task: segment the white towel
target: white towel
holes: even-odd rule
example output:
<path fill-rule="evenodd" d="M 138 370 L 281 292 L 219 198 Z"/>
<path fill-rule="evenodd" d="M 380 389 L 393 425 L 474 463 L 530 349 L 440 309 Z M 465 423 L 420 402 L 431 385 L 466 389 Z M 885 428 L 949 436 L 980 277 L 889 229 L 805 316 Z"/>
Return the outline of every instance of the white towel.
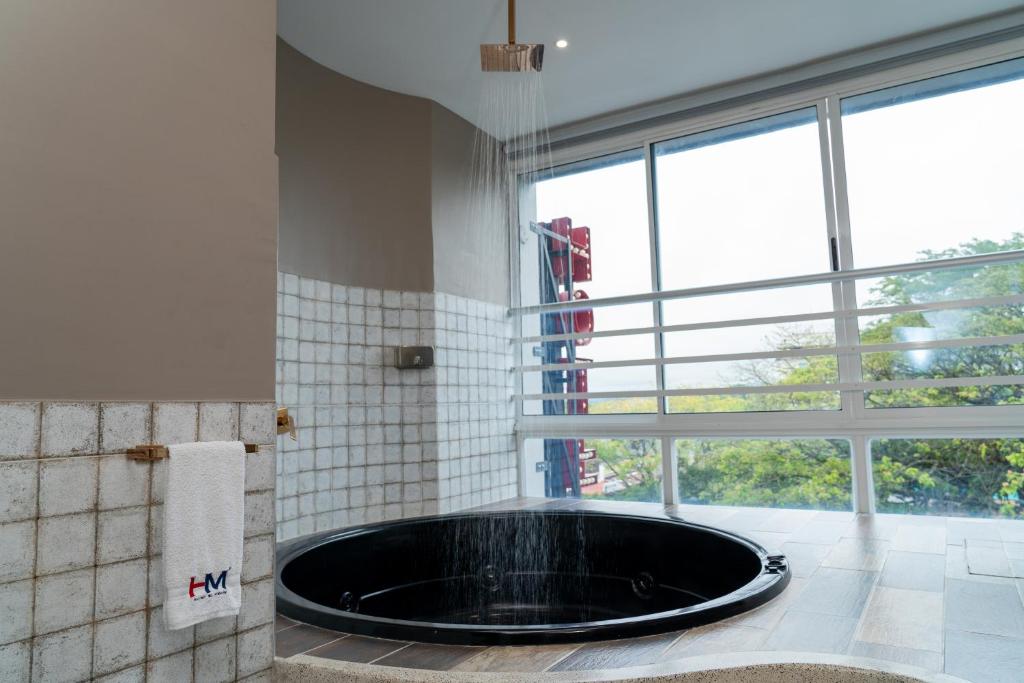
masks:
<path fill-rule="evenodd" d="M 184 628 L 209 619 L 238 614 L 241 604 L 241 575 L 243 551 L 245 450 L 242 442 L 205 442 L 169 445 L 167 484 L 164 507 L 163 544 L 164 594 L 164 616 L 168 630 Z"/>

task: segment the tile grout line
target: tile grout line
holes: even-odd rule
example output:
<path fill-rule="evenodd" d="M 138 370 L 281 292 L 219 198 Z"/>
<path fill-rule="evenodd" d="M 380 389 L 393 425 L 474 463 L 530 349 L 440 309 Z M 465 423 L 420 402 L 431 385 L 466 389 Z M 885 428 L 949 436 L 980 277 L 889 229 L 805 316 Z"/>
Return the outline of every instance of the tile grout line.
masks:
<path fill-rule="evenodd" d="M 680 642 L 689 631 L 691 629 L 685 629 L 678 634 L 668 645 L 660 654 L 656 661 L 660 661 L 663 656 L 673 647 L 674 647 L 676 643 Z"/>
<path fill-rule="evenodd" d="M 236 681 L 239 679 L 239 674 L 241 666 L 239 655 L 239 641 L 240 627 L 239 620 L 241 609 L 240 607 L 239 614 L 235 616 L 235 620 L 232 635 L 234 642 L 235 659 L 234 664 L 234 677 Z M 233 404 L 232 410 L 234 419 L 234 429 L 232 436 L 240 441 L 241 435 L 241 404 L 237 402 Z M 202 424 L 200 419 L 201 411 L 201 404 L 197 406 L 197 438 L 199 438 Z M 244 548 L 246 539 L 244 525 L 244 503 L 246 494 L 243 483 L 243 527 L 242 531 L 243 541 L 243 559 L 244 557 Z M 240 570 L 239 575 L 239 591 L 240 597 L 242 588 Z M 193 655 L 193 664 L 195 667 L 195 655 Z M 246 460 L 244 467 L 249 466 Z M 244 483 L 244 470 L 243 472 L 243 481 Z"/>
<path fill-rule="evenodd" d="M 456 663 L 446 671 L 455 671 L 454 667 L 456 667 L 466 663 L 471 662 L 475 659 L 482 656 L 494 648 L 496 646 L 482 646 L 482 649 L 477 653 L 466 659 Z"/>
<path fill-rule="evenodd" d="M 153 536 L 152 522 L 153 512 L 153 494 L 154 464 L 151 460 L 147 464 L 146 527 L 146 549 L 145 566 L 146 572 L 144 606 L 144 622 L 145 634 L 143 652 L 143 680 L 148 681 L 150 656 L 149 647 L 149 636 L 151 628 L 152 606 L 150 601 L 151 589 L 150 582 L 152 574 L 152 567 L 153 555 L 151 545 L 151 540 Z M 146 430 L 146 438 L 152 442 L 155 421 L 154 412 L 155 408 L 154 403 L 150 402 L 147 409 L 148 415 Z"/>
<path fill-rule="evenodd" d="M 297 622 L 294 623 L 281 629 L 275 629 L 275 633 L 278 633 L 286 631 L 294 628 L 299 625 L 301 625 Z"/>
<path fill-rule="evenodd" d="M 325 647 L 349 638 L 351 634 L 341 634 L 340 637 L 334 639 L 295 654 L 300 654 L 326 658 L 319 655 L 310 655 L 313 651 L 322 647 Z M 287 630 L 286 628 L 281 630 Z"/>
<path fill-rule="evenodd" d="M 542 670 L 546 672 L 550 671 L 556 666 L 578 651 L 584 645 L 580 643 L 570 649 L 555 661 Z"/>
<path fill-rule="evenodd" d="M 874 576 L 871 587 L 869 591 L 865 602 L 859 615 L 850 640 L 843 654 L 851 655 L 853 649 L 855 644 L 858 640 L 858 635 L 861 631 L 868 613 L 868 608 L 872 602 L 875 596 L 875 592 L 878 587 L 882 572 L 885 562 L 883 562 L 883 567 L 877 571 L 873 572 Z M 892 550 L 886 550 L 886 556 L 885 561 L 888 560 L 888 554 Z"/>
<path fill-rule="evenodd" d="M 192 632 L 191 663 L 191 682 L 196 681 L 196 669 L 197 642 L 195 625 L 192 625 Z M 197 443 L 200 439 L 200 430 L 201 402 L 194 403 L 195 409 L 194 433 Z M 234 673 L 236 681 L 238 676 L 237 653 L 236 651 L 235 673 Z M 241 582 L 239 582 L 239 589 L 241 592 Z M 243 546 L 244 544 L 244 530 L 243 532 Z M 236 649 L 237 647 L 237 635 L 236 637 Z M 236 622 L 236 633 L 237 631 L 237 620 Z"/>
<path fill-rule="evenodd" d="M 943 572 L 943 589 L 942 594 L 943 598 L 942 615 L 942 635 L 941 672 L 947 673 L 947 635 L 946 618 L 947 602 L 946 598 L 950 577 L 948 576 L 947 565 L 950 561 L 947 549 L 947 553 L 944 557 Z M 966 567 L 967 561 L 966 556 L 967 540 L 966 535 L 962 540 L 961 547 L 964 553 L 964 562 Z"/>
<path fill-rule="evenodd" d="M 387 657 L 395 654 L 412 646 L 414 643 L 410 642 L 392 651 L 374 659 L 366 663 L 369 664 L 374 664 L 379 661 Z"/>
<path fill-rule="evenodd" d="M 96 595 L 98 576 L 100 564 L 100 543 L 99 534 L 100 504 L 99 493 L 101 476 L 100 471 L 100 460 L 98 456 L 95 464 L 96 472 L 96 484 L 93 492 L 94 498 L 93 504 L 94 516 L 94 552 L 92 572 L 93 577 L 92 588 L 93 605 L 91 623 L 90 665 L 89 670 L 90 677 L 95 678 L 97 626 Z M 100 441 L 102 424 L 100 404 L 97 404 L 96 428 L 97 432 L 96 449 L 100 451 Z"/>
<path fill-rule="evenodd" d="M 36 587 L 39 581 L 38 570 L 39 540 L 39 523 L 41 512 L 41 484 L 42 468 L 41 464 L 42 418 L 43 406 L 40 402 L 37 414 L 37 441 L 35 445 L 35 453 L 39 458 L 36 463 L 36 476 L 35 480 L 36 492 L 36 503 L 35 518 L 32 522 L 32 528 L 34 552 L 32 570 L 32 612 L 29 630 L 28 646 L 29 650 L 29 669 L 30 677 L 36 664 L 35 657 L 36 630 L 35 623 L 36 601 Z"/>

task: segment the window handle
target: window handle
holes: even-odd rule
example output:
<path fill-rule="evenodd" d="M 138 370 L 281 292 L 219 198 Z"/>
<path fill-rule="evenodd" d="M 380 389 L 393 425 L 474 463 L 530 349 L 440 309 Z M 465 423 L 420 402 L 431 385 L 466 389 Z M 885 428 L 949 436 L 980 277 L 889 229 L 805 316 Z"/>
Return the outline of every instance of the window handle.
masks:
<path fill-rule="evenodd" d="M 838 246 L 836 237 L 829 237 L 831 268 L 832 272 L 837 272 L 840 270 L 839 265 Z"/>

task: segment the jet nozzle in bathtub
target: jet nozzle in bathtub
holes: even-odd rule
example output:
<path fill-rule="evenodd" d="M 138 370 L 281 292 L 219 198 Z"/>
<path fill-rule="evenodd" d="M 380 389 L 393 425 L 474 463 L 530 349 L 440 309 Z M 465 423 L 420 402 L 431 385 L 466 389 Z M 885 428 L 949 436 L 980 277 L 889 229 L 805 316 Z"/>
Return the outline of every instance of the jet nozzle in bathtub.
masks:
<path fill-rule="evenodd" d="M 515 42 L 515 0 L 508 0 L 508 43 L 502 44 L 481 44 L 480 49 L 482 70 L 486 72 L 538 72 L 542 70 L 544 48 L 544 44 L 521 44 Z"/>

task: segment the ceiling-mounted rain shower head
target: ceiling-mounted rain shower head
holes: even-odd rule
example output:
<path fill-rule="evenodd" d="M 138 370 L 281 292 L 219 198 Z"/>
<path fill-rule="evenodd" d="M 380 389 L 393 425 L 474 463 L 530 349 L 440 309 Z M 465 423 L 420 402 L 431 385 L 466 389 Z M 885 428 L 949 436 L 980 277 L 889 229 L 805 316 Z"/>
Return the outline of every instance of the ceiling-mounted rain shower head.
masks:
<path fill-rule="evenodd" d="M 544 44 L 520 44 L 515 42 L 515 0 L 508 0 L 508 28 L 509 38 L 507 44 L 481 44 L 480 49 L 482 70 L 486 72 L 538 72 L 542 70 L 544 48 Z"/>
<path fill-rule="evenodd" d="M 486 72 L 539 72 L 542 68 L 544 44 L 482 44 L 480 48 L 481 54 L 481 69 Z"/>

